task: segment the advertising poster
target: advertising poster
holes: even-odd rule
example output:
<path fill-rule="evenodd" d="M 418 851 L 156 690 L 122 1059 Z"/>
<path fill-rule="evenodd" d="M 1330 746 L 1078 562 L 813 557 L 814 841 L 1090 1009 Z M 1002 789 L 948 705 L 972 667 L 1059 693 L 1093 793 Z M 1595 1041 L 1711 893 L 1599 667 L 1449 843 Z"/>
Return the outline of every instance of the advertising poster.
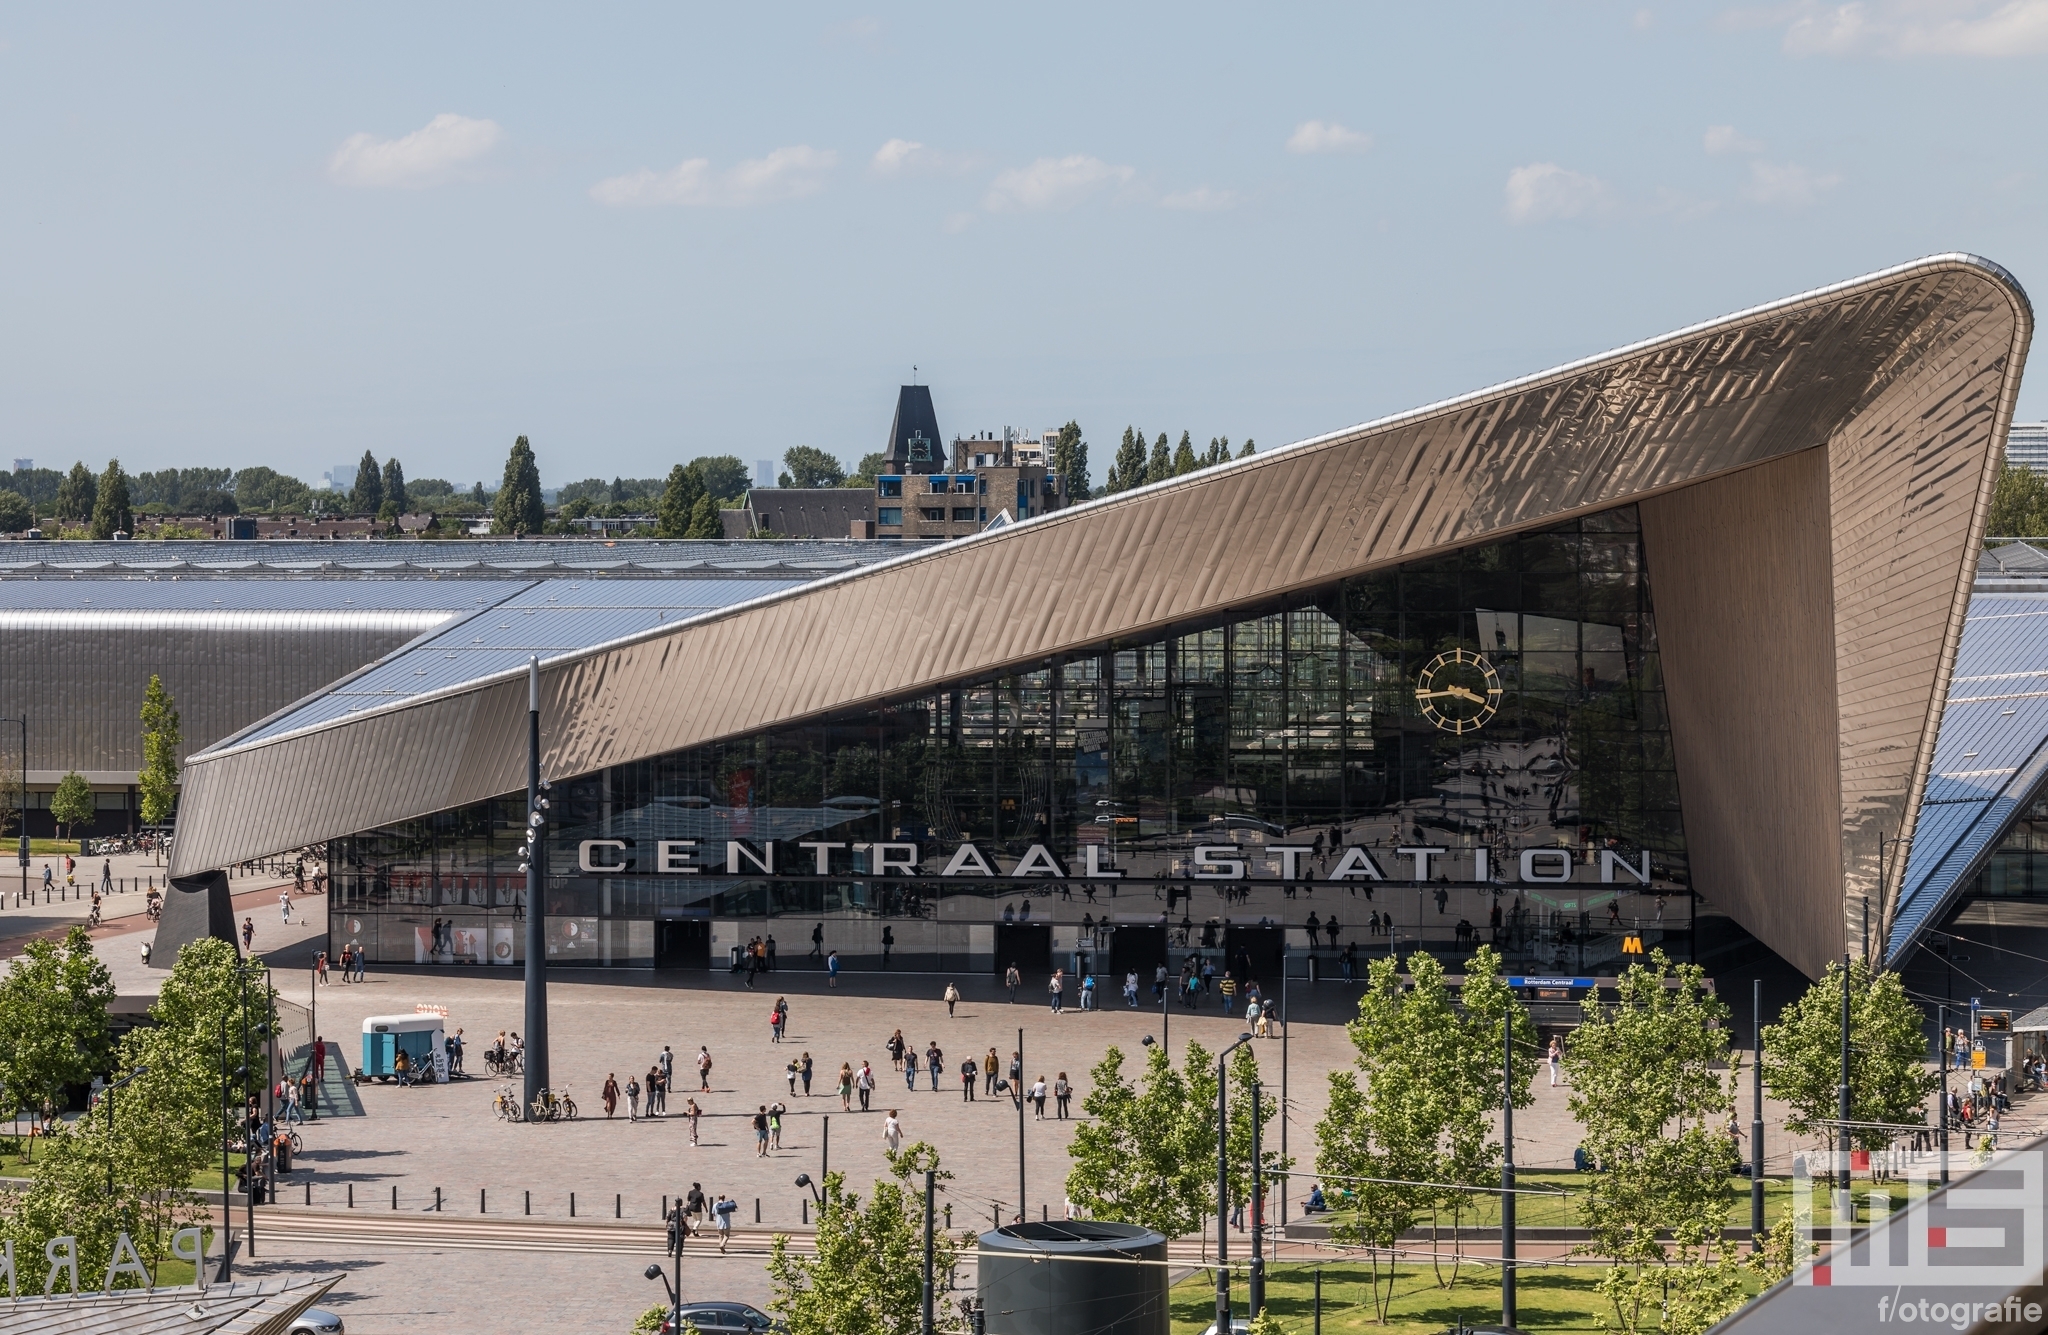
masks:
<path fill-rule="evenodd" d="M 493 926 L 490 930 L 490 962 L 495 965 L 510 965 L 514 963 L 514 928 L 510 926 Z"/>

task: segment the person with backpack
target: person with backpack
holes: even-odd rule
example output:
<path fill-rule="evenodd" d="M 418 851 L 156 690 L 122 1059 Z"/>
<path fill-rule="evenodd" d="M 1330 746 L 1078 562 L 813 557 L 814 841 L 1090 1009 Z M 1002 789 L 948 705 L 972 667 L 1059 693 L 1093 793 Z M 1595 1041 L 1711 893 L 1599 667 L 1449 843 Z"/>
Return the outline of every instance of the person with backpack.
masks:
<path fill-rule="evenodd" d="M 719 1250 L 722 1255 L 726 1252 L 731 1236 L 733 1215 L 737 1213 L 739 1207 L 737 1201 L 720 1193 L 713 1210 L 719 1235 Z"/>
<path fill-rule="evenodd" d="M 960 994 L 956 986 L 949 982 L 945 990 L 943 998 L 948 1009 L 949 1019 L 955 1015 L 955 1010 L 960 999 Z"/>

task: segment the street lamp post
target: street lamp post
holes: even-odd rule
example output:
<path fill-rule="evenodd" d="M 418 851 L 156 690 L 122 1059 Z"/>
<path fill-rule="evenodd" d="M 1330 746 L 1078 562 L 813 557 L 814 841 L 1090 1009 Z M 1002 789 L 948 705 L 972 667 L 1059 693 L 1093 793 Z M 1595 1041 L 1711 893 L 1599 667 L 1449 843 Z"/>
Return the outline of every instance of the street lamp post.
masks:
<path fill-rule="evenodd" d="M 550 1085 L 547 1004 L 547 974 L 544 882 L 546 839 L 544 813 L 549 805 L 540 775 L 540 679 L 538 657 L 529 658 L 529 684 L 526 845 L 522 864 L 526 882 L 526 941 L 524 1019 L 526 1027 L 523 1092 L 526 1108 L 533 1108 Z"/>
<path fill-rule="evenodd" d="M 1244 1032 L 1217 1056 L 1218 1089 L 1217 1100 L 1218 1153 L 1217 1160 L 1217 1213 L 1216 1217 L 1218 1250 L 1216 1278 L 1215 1328 L 1219 1335 L 1228 1335 L 1231 1330 L 1228 1263 L 1228 1138 L 1226 1097 L 1227 1089 L 1227 1061 L 1231 1054 L 1252 1040 L 1253 1034 Z"/>
<path fill-rule="evenodd" d="M 20 876 L 20 887 L 15 906 L 20 907 L 29 894 L 28 879 L 31 862 L 30 837 L 27 831 L 27 803 L 28 719 L 25 715 L 17 717 L 0 717 L 0 723 L 12 722 L 19 724 L 20 738 L 19 807 L 21 823 L 18 853 Z"/>
<path fill-rule="evenodd" d="M 1263 1218 L 1263 1179 L 1261 1159 L 1261 1084 L 1255 1081 L 1251 1089 L 1251 1200 L 1250 1204 L 1251 1258 L 1248 1276 L 1248 1314 L 1255 1320 L 1265 1305 L 1265 1264 L 1262 1244 Z"/>

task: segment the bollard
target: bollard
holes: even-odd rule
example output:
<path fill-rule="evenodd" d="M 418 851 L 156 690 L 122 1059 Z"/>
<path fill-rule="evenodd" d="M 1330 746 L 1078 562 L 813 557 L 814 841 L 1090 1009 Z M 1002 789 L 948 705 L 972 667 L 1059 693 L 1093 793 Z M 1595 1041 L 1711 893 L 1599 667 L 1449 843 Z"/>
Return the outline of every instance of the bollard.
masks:
<path fill-rule="evenodd" d="M 310 1180 L 305 1184 L 305 1203 L 309 1208 L 311 1204 L 311 1183 Z"/>
<path fill-rule="evenodd" d="M 440 1212 L 442 1208 L 442 1190 L 438 1185 L 435 1189 L 435 1197 L 434 1212 Z"/>
<path fill-rule="evenodd" d="M 395 1183 L 392 1188 L 392 1208 L 395 1212 L 398 1208 L 398 1188 Z"/>
<path fill-rule="evenodd" d="M 808 1227 L 809 1222 L 808 1213 L 809 1200 L 807 1196 L 801 1201 L 802 1209 L 802 1223 Z"/>
<path fill-rule="evenodd" d="M 622 1194 L 615 1194 L 615 1219 L 622 1218 Z"/>
<path fill-rule="evenodd" d="M 486 1190 L 480 1187 L 479 1196 L 479 1215 L 487 1213 L 486 1204 Z"/>
<path fill-rule="evenodd" d="M 665 1193 L 662 1198 L 662 1217 L 666 1220 L 668 1213 L 668 1198 Z"/>
<path fill-rule="evenodd" d="M 530 1190 L 526 1190 L 524 1194 L 524 1213 L 529 1216 L 531 1215 L 531 1209 Z"/>
<path fill-rule="evenodd" d="M 572 1218 L 576 1217 L 575 1200 L 575 1193 L 571 1192 L 569 1196 L 570 1216 Z"/>
<path fill-rule="evenodd" d="M 347 1193 L 347 1208 L 353 1209 L 353 1183 L 349 1183 Z"/>
<path fill-rule="evenodd" d="M 757 1225 L 761 1223 L 762 1219 L 761 1212 L 761 1203 L 760 1198 L 755 1198 L 755 1221 Z"/>

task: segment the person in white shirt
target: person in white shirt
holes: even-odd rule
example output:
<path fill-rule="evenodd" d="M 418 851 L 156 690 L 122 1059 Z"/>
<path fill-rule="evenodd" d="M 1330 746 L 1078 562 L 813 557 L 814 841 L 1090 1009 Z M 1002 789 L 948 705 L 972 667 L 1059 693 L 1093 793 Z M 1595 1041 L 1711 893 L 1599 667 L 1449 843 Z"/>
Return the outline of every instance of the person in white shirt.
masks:
<path fill-rule="evenodd" d="M 891 1153 L 901 1150 L 903 1138 L 903 1133 L 897 1109 L 890 1109 L 883 1125 L 883 1135 L 887 1148 Z"/>

